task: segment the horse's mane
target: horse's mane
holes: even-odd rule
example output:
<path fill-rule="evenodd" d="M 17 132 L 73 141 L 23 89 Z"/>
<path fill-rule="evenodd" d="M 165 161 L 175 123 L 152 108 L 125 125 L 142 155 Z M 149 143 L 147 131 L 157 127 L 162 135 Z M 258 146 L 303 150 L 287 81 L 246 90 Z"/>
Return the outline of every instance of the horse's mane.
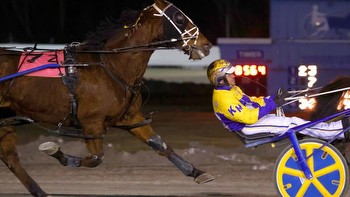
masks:
<path fill-rule="evenodd" d="M 113 35 L 117 34 L 120 30 L 121 31 L 124 26 L 132 26 L 138 18 L 140 11 L 134 10 L 124 10 L 118 19 L 112 18 L 106 18 L 105 20 L 100 22 L 99 26 L 97 26 L 95 31 L 87 33 L 86 40 L 83 42 L 85 43 L 83 49 L 88 50 L 97 50 L 102 49 L 107 40 Z"/>
<path fill-rule="evenodd" d="M 333 114 L 337 112 L 337 106 L 341 97 L 343 92 L 334 92 L 336 93 L 327 94 L 316 97 L 316 104 L 315 109 L 311 115 L 309 119 L 313 120 L 325 117 Z M 343 88 L 350 87 L 350 77 L 346 76 L 339 76 L 333 81 L 329 84 L 323 87 L 320 91 L 321 92 L 325 92 L 339 89 Z"/>

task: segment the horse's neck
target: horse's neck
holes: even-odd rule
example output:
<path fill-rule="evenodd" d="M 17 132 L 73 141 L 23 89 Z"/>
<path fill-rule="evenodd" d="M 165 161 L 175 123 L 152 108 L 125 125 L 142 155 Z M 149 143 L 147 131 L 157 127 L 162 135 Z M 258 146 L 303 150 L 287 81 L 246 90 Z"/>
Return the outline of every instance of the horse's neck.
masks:
<path fill-rule="evenodd" d="M 119 53 L 112 55 L 106 55 L 107 62 L 109 67 L 113 72 L 117 76 L 122 78 L 127 84 L 131 86 L 135 85 L 140 82 L 144 74 L 148 64 L 149 59 L 154 51 L 152 50 L 140 51 L 142 50 L 135 48 L 138 46 L 150 44 L 157 36 L 156 32 L 151 32 L 149 27 L 145 26 L 140 27 L 136 30 L 132 29 L 122 31 L 118 36 L 113 39 L 111 39 L 106 43 L 105 48 L 107 50 L 118 50 L 125 47 L 130 48 L 135 51 Z"/>
<path fill-rule="evenodd" d="M 125 82 L 128 86 L 132 86 L 136 85 L 140 83 L 147 67 L 148 62 L 152 52 L 146 51 L 148 52 L 144 52 L 132 53 L 131 52 L 114 55 L 107 55 L 103 56 L 103 62 L 108 70 L 109 70 L 118 78 Z"/>

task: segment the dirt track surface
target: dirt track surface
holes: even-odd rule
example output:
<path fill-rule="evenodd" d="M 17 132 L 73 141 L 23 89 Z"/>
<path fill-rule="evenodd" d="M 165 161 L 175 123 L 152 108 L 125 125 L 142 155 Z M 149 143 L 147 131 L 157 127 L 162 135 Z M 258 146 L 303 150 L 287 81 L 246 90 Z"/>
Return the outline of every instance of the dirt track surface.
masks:
<path fill-rule="evenodd" d="M 34 132 L 32 127 L 25 126 L 18 131 L 19 141 L 18 152 L 24 167 L 46 192 L 56 196 L 183 196 L 276 196 L 273 179 L 273 169 L 275 161 L 282 148 L 272 149 L 268 144 L 255 149 L 246 149 L 235 135 L 223 128 L 210 110 L 199 110 L 186 107 L 173 108 L 163 108 L 151 107 L 150 110 L 159 110 L 153 117 L 152 125 L 155 130 L 177 153 L 197 167 L 212 174 L 217 179 L 206 184 L 198 185 L 190 178 L 185 176 L 165 158 L 160 156 L 144 144 L 127 132 L 119 129 L 110 129 L 105 139 L 105 153 L 104 162 L 99 166 L 93 169 L 85 168 L 70 168 L 62 166 L 54 159 L 42 153 L 38 149 L 39 144 L 48 141 L 53 141 L 59 143 L 64 153 L 83 157 L 87 155 L 84 142 L 82 140 L 49 135 L 46 131 L 40 130 Z M 29 196 L 28 192 L 10 171 L 1 162 L 0 167 L 0 196 Z"/>

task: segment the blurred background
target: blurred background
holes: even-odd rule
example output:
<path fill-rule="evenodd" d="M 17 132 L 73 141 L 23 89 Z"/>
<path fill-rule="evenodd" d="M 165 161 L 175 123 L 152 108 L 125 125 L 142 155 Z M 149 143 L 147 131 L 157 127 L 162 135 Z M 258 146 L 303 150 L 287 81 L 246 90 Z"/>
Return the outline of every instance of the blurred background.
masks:
<path fill-rule="evenodd" d="M 0 42 L 22 42 L 55 43 L 66 43 L 83 40 L 87 32 L 95 30 L 99 23 L 107 18 L 118 18 L 123 11 L 130 10 L 140 10 L 152 4 L 152 0 L 101 0 L 97 1 L 87 0 L 5 0 L 0 2 L 0 21 L 2 25 L 0 35 Z M 172 0 L 171 2 L 183 11 L 187 15 L 191 18 L 204 34 L 215 44 L 218 37 L 269 37 L 269 0 L 218 0 L 194 1 Z"/>
<path fill-rule="evenodd" d="M 156 102 L 167 103 L 175 103 L 168 98 L 174 98 L 177 103 L 191 105 L 202 103 L 210 106 L 212 88 L 208 83 L 206 76 L 206 67 L 215 59 L 224 58 L 236 66 L 237 81 L 245 92 L 251 96 L 264 96 L 276 93 L 279 88 L 291 90 L 310 89 L 321 87 L 329 83 L 339 76 L 350 76 L 350 1 L 344 0 L 223 0 L 190 1 L 174 0 L 170 1 L 179 8 L 194 21 L 201 31 L 214 45 L 209 56 L 199 61 L 192 61 L 185 55 L 178 51 L 156 51 L 152 56 L 145 77 L 152 98 L 157 98 Z M 119 18 L 122 13 L 140 10 L 152 4 L 151 0 L 101 0 L 97 1 L 75 0 L 6 0 L 0 2 L 0 21 L 2 25 L 0 33 L 0 43 L 4 46 L 21 46 L 20 44 L 42 43 L 60 47 L 75 41 L 83 41 L 89 32 L 93 32 L 102 21 Z M 311 110 L 314 105 L 314 99 L 304 99 L 289 105 L 286 111 Z"/>

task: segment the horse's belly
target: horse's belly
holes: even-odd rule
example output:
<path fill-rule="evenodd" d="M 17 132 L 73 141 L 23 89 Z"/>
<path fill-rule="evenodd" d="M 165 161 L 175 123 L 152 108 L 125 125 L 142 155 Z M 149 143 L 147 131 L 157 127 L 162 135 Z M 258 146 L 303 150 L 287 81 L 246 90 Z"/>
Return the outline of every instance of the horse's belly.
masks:
<path fill-rule="evenodd" d="M 19 114 L 28 116 L 31 118 L 36 119 L 40 121 L 44 121 L 55 122 L 63 118 L 69 114 L 69 94 L 67 89 L 62 83 L 61 79 L 54 79 L 34 77 L 24 77 L 16 79 L 14 84 L 10 87 L 9 98 L 11 108 L 15 110 Z"/>

